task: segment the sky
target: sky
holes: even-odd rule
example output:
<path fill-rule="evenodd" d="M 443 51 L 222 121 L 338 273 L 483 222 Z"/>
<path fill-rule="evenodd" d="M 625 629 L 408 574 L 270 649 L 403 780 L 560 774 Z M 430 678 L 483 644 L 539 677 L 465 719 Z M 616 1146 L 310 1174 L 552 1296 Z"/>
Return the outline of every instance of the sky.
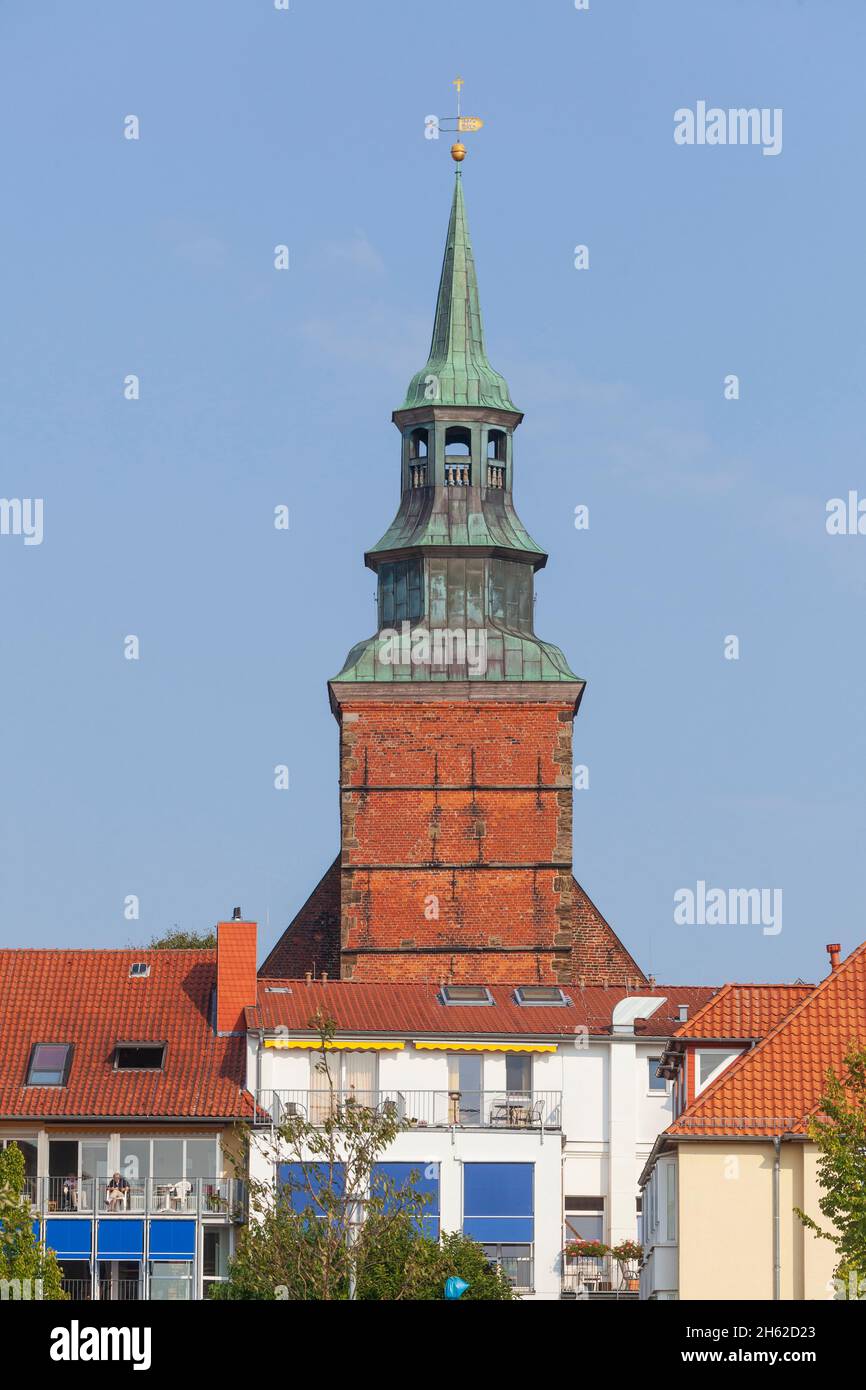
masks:
<path fill-rule="evenodd" d="M 536 628 L 588 683 L 575 727 L 575 760 L 588 768 L 589 786 L 575 793 L 575 874 L 645 970 L 670 983 L 815 979 L 826 973 L 825 942 L 851 949 L 864 937 L 864 719 L 866 535 L 827 533 L 827 501 L 864 496 L 863 58 L 866 11 L 860 0 L 708 0 L 454 3 L 237 0 L 93 0 L 77 4 L 7 0 L 0 10 L 0 136 L 3 170 L 0 373 L 0 498 L 42 500 L 42 535 L 1 534 L 0 946 L 127 946 L 174 927 L 204 931 L 238 905 L 259 923 L 263 956 L 339 849 L 337 733 L 325 690 L 352 645 L 375 630 L 374 579 L 361 558 L 391 522 L 399 495 L 399 438 L 389 418 L 427 354 L 453 180 L 447 138 L 425 139 L 425 117 L 454 111 L 454 76 L 464 77 L 463 109 L 486 123 L 469 137 L 463 179 L 490 357 L 526 418 L 516 437 L 515 500 L 524 524 L 551 556 L 537 582 Z M 706 107 L 781 110 L 782 147 L 676 143 L 677 111 Z M 677 893 L 765 889 L 774 922 L 676 922 Z M 274 269 L 275 246 L 289 247 L 289 270 Z M 278 505 L 289 507 L 289 530 L 273 527 Z M 274 788 L 276 765 L 289 768 L 288 790 Z M 575 529 L 575 506 L 588 507 L 589 528 Z"/>

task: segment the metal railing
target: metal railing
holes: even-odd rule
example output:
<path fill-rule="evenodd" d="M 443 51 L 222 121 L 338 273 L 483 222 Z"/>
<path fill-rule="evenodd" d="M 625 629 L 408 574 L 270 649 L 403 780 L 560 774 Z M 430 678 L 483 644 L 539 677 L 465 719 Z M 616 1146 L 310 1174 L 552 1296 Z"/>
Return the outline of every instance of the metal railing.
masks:
<path fill-rule="evenodd" d="M 136 1279 L 108 1279 L 99 1281 L 99 1301 L 139 1301 L 143 1296 L 140 1280 Z"/>
<path fill-rule="evenodd" d="M 257 1125 L 272 1127 L 295 1117 L 318 1125 L 355 1107 L 382 1113 L 391 1108 L 397 1119 L 411 1128 L 470 1128 L 544 1131 L 561 1129 L 561 1091 L 522 1092 L 494 1091 L 481 1092 L 388 1090 L 357 1091 L 349 1090 L 320 1091 L 298 1090 L 265 1090 L 257 1093 Z"/>
<path fill-rule="evenodd" d="M 245 1182 L 232 1178 L 160 1178 L 125 1180 L 126 1186 L 112 1187 L 110 1178 L 90 1178 L 76 1179 L 48 1177 L 26 1179 L 25 1195 L 34 1211 L 44 1216 L 57 1214 L 104 1215 L 146 1215 L 176 1213 L 238 1221 L 243 1220 L 245 1201 Z"/>
<path fill-rule="evenodd" d="M 91 1278 L 62 1278 L 61 1284 L 64 1291 L 68 1294 L 69 1298 L 75 1301 L 91 1301 L 93 1296 Z"/>
<path fill-rule="evenodd" d="M 562 1289 L 578 1297 L 592 1298 L 596 1297 L 612 1299 L 635 1298 L 639 1297 L 639 1271 L 637 1262 L 620 1263 L 611 1255 L 597 1257 L 573 1257 L 563 1256 L 561 1283 Z"/>
<path fill-rule="evenodd" d="M 531 1246 L 525 1246 L 525 1252 L 515 1253 L 513 1246 L 506 1249 L 492 1247 L 488 1245 L 485 1249 L 490 1264 L 499 1267 L 516 1292 L 526 1292 L 534 1290 L 534 1270 L 533 1251 Z"/>

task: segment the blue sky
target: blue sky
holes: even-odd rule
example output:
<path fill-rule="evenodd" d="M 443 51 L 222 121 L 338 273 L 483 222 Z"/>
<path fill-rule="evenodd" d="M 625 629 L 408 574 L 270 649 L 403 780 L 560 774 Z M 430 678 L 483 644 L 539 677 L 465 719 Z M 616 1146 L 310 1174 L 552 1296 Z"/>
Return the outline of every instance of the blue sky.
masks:
<path fill-rule="evenodd" d="M 0 535 L 2 776 L 0 800 L 0 945 L 127 945 L 173 925 L 203 930 L 239 902 L 270 945 L 338 849 L 337 734 L 324 686 L 354 642 L 374 629 L 374 580 L 361 561 L 397 509 L 399 440 L 389 417 L 426 355 L 453 179 L 447 141 L 424 140 L 424 116 L 452 111 L 454 75 L 465 77 L 464 109 L 487 122 L 469 141 L 464 182 L 491 359 L 527 417 L 517 436 L 516 499 L 522 519 L 552 557 L 537 586 L 536 626 L 589 682 L 575 730 L 575 758 L 590 768 L 590 788 L 575 795 L 576 875 L 645 968 L 671 983 L 820 977 L 827 940 L 851 949 L 863 936 L 865 536 L 827 536 L 826 500 L 866 486 L 863 464 L 863 6 L 855 0 L 603 3 L 578 13 L 570 0 L 352 4 L 293 0 L 287 14 L 267 0 L 21 4 L 0 11 L 3 208 L 0 496 L 44 499 L 44 543 Z M 783 109 L 783 152 L 674 144 L 674 111 L 697 104 Z M 783 930 L 674 924 L 673 894 L 701 879 L 711 886 L 783 890 Z M 290 766 L 290 791 L 273 789 L 274 764 Z M 290 246 L 291 270 L 273 270 L 275 244 Z M 289 533 L 272 528 L 277 503 L 291 507 Z M 126 374 L 140 375 L 141 399 L 123 400 Z M 575 244 L 590 247 L 590 270 L 573 269 Z M 125 635 L 140 637 L 140 661 L 124 660 Z M 724 400 L 726 374 L 740 376 L 740 400 Z M 122 138 L 127 114 L 140 117 L 141 139 Z M 724 660 L 726 635 L 740 637 L 740 660 Z M 572 525 L 578 503 L 590 507 L 589 531 Z M 124 919 L 129 894 L 140 898 L 140 921 Z"/>

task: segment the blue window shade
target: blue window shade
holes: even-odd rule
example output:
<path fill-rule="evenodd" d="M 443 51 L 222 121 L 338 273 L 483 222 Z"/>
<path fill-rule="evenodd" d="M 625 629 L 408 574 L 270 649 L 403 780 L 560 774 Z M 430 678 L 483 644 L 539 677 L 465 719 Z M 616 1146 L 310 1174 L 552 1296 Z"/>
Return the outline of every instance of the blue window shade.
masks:
<path fill-rule="evenodd" d="M 323 1214 L 316 1204 L 316 1196 L 322 1188 L 332 1187 L 335 1195 L 342 1196 L 344 1188 L 344 1164 L 333 1164 L 333 1179 L 329 1176 L 330 1164 L 314 1164 L 287 1163 L 278 1165 L 278 1179 L 279 1185 L 290 1189 L 292 1209 L 299 1213 L 311 1209 Z"/>
<path fill-rule="evenodd" d="M 52 1249 L 58 1257 L 69 1259 L 90 1259 L 91 1252 L 92 1224 L 91 1220 L 82 1220 L 58 1218 L 47 1218 L 46 1223 L 46 1245 Z"/>
<path fill-rule="evenodd" d="M 139 1260 L 143 1257 L 144 1239 L 144 1224 L 142 1220 L 116 1218 L 98 1221 L 97 1251 L 99 1259 L 128 1259 Z"/>
<path fill-rule="evenodd" d="M 155 1220 L 151 1222 L 149 1234 L 149 1259 L 154 1260 L 193 1260 L 195 1256 L 196 1223 L 192 1220 Z"/>
<path fill-rule="evenodd" d="M 466 1163 L 464 1167 L 464 1233 L 484 1243 L 519 1242 L 532 1242 L 534 1238 L 534 1164 Z"/>
<path fill-rule="evenodd" d="M 382 1195 L 385 1182 L 398 1189 L 408 1186 L 415 1175 L 411 1185 L 417 1193 L 430 1199 L 423 1206 L 420 1227 L 424 1234 L 438 1240 L 440 1213 L 440 1190 L 439 1163 L 413 1162 L 375 1163 L 371 1173 L 371 1192 L 375 1195 Z M 386 1207 L 395 1203 L 386 1203 Z"/>

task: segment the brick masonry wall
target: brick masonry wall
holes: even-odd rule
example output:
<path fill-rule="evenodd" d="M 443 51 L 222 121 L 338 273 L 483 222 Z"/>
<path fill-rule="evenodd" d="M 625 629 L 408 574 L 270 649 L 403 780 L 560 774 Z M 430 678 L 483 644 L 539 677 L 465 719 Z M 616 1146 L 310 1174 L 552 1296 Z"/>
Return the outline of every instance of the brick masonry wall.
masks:
<path fill-rule="evenodd" d="M 459 698 L 429 702 L 363 699 L 354 704 L 347 693 L 341 699 L 342 852 L 341 857 L 341 974 L 357 979 L 485 979 L 489 981 L 552 981 L 571 977 L 573 945 L 571 850 L 572 822 L 571 786 L 573 701 L 487 700 L 475 704 Z"/>

